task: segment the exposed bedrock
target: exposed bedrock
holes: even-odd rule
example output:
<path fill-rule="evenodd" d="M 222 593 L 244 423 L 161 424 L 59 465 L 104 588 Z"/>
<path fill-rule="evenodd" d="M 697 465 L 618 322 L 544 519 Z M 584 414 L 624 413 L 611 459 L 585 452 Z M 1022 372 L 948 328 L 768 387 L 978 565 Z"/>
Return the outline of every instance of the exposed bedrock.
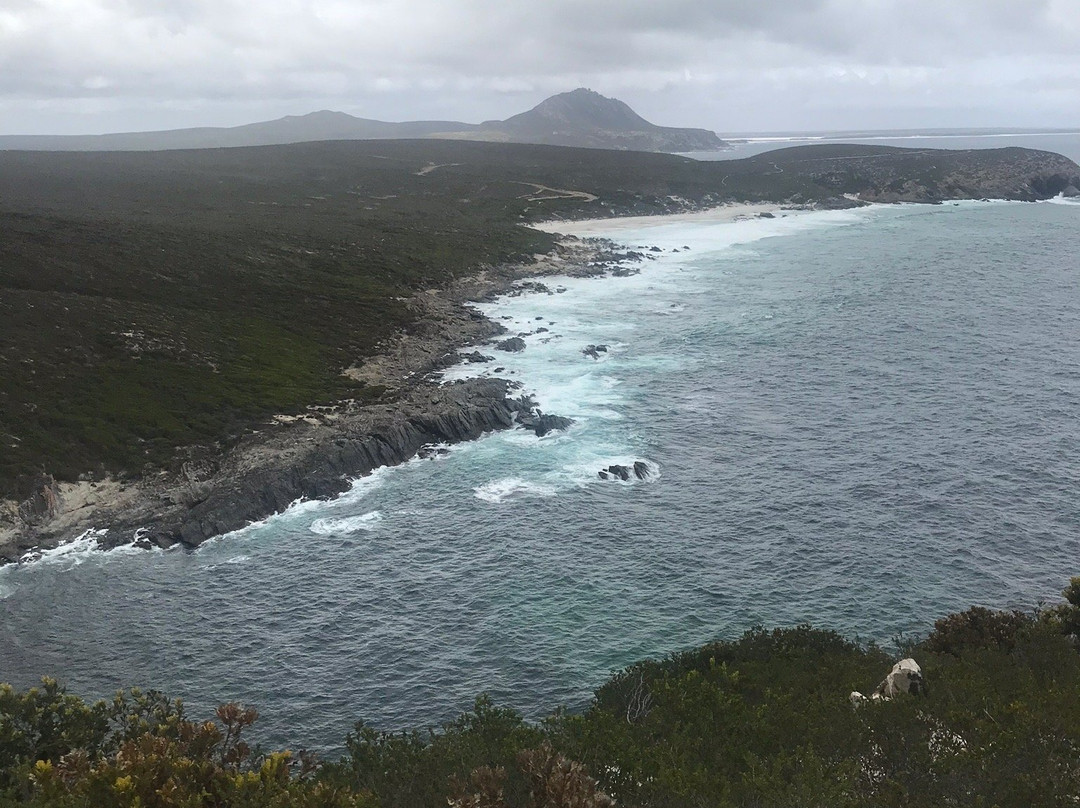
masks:
<path fill-rule="evenodd" d="M 488 432 L 514 427 L 519 414 L 533 417 L 533 402 L 527 398 L 510 398 L 511 382 L 484 377 L 442 385 L 419 384 L 397 401 L 323 421 L 295 422 L 277 434 L 265 431 L 251 435 L 218 463 L 190 469 L 170 481 L 143 481 L 121 507 L 103 509 L 94 514 L 94 526 L 109 529 L 98 541 L 106 549 L 135 540 L 163 547 L 181 544 L 190 547 L 283 510 L 298 499 L 324 499 L 348 490 L 354 480 L 380 467 L 401 464 L 433 444 L 448 444 L 475 439 Z M 14 561 L 29 548 L 53 546 L 78 534 L 69 528 L 51 527 L 46 521 L 59 494 L 54 483 L 44 478 L 23 506 L 25 527 L 15 539 L 0 543 L 0 563 Z"/>
<path fill-rule="evenodd" d="M 639 480 L 643 480 L 650 476 L 650 471 L 647 463 L 643 461 L 636 461 L 630 466 L 615 464 L 611 465 L 605 469 L 600 470 L 598 473 L 599 479 L 628 481 L 634 478 Z"/>
<path fill-rule="evenodd" d="M 523 427 L 532 431 L 539 437 L 543 437 L 551 432 L 565 430 L 573 424 L 574 420 L 568 417 L 546 414 L 536 411 L 536 413 L 519 414 L 518 423 Z"/>
<path fill-rule="evenodd" d="M 495 344 L 496 349 L 508 352 L 517 353 L 525 350 L 527 344 L 519 337 L 512 337 Z"/>
<path fill-rule="evenodd" d="M 473 440 L 488 432 L 513 426 L 516 415 L 528 402 L 507 398 L 508 384 L 502 380 L 478 379 L 428 390 L 428 404 L 417 408 L 407 405 L 386 420 L 356 432 L 346 429 L 308 446 L 288 465 L 277 464 L 242 471 L 214 486 L 205 500 L 144 532 L 147 538 L 163 547 L 178 542 L 192 546 L 283 509 L 298 499 L 324 499 L 340 493 L 351 485 L 351 480 L 382 466 L 397 465 L 415 456 L 425 445 Z"/>

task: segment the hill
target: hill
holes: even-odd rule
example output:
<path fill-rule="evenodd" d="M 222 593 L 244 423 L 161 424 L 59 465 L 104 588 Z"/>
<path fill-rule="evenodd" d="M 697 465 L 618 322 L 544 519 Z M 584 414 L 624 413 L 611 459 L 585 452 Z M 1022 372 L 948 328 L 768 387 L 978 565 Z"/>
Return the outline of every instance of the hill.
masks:
<path fill-rule="evenodd" d="M 708 151 L 722 149 L 726 144 L 709 130 L 663 127 L 648 122 L 621 101 L 603 96 L 591 90 L 580 88 L 573 91 L 552 96 L 530 110 L 500 122 L 484 122 L 479 131 L 490 136 L 518 142 L 662 152 Z"/>
<path fill-rule="evenodd" d="M 451 121 L 384 122 L 326 110 L 299 116 L 288 116 L 275 120 L 225 128 L 210 127 L 79 136 L 0 136 L 0 150 L 97 151 L 126 151 L 192 149 L 270 145 L 335 140 L 443 138 L 461 140 L 483 140 L 661 152 L 706 151 L 724 148 L 726 144 L 711 131 L 655 126 L 639 116 L 624 103 L 582 88 L 550 97 L 532 109 L 503 121 L 488 121 L 480 125 Z"/>

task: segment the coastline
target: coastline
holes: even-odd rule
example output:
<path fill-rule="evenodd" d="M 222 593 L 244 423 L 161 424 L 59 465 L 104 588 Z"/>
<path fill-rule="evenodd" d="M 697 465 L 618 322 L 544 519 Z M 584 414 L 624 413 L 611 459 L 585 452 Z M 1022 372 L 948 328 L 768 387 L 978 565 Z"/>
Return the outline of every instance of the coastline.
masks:
<path fill-rule="evenodd" d="M 299 500 L 329 500 L 377 468 L 405 463 L 428 445 L 474 440 L 489 432 L 521 426 L 519 417 L 534 412 L 535 402 L 519 393 L 520 384 L 503 378 L 474 378 L 441 383 L 434 374 L 476 356 L 466 351 L 507 332 L 471 305 L 502 295 L 543 290 L 541 279 L 553 276 L 594 277 L 635 270 L 627 266 L 646 257 L 608 239 L 617 232 L 671 224 L 741 222 L 809 213 L 814 208 L 773 203 L 729 203 L 697 210 L 652 215 L 550 220 L 529 226 L 562 236 L 552 253 L 534 255 L 534 262 L 482 267 L 444 288 L 419 291 L 408 302 L 417 315 L 412 327 L 382 344 L 379 351 L 342 370 L 351 378 L 387 391 L 374 405 L 347 401 L 272 417 L 223 453 L 204 453 L 183 464 L 178 473 L 163 472 L 125 483 L 111 478 L 95 482 L 58 483 L 46 475 L 29 501 L 0 503 L 0 565 L 19 562 L 92 533 L 103 550 L 125 545 L 168 547 L 179 544 L 189 548 L 282 511 Z"/>
<path fill-rule="evenodd" d="M 483 267 L 443 288 L 418 291 L 408 303 L 418 315 L 411 329 L 386 341 L 377 353 L 359 360 L 341 372 L 366 385 L 385 388 L 381 401 L 370 405 L 347 401 L 330 406 L 309 406 L 305 412 L 276 415 L 243 437 L 236 446 L 218 455 L 202 451 L 173 473 L 163 471 L 128 482 L 109 478 L 100 481 L 60 482 L 43 473 L 28 500 L 0 502 L 0 565 L 34 560 L 39 554 L 92 534 L 101 550 L 127 545 L 167 548 L 177 544 L 190 548 L 280 512 L 299 500 L 331 499 L 377 468 L 405 463 L 428 445 L 456 443 L 518 425 L 518 417 L 533 412 L 533 401 L 517 393 L 519 383 L 492 377 L 441 383 L 433 374 L 464 360 L 462 352 L 507 332 L 504 326 L 485 317 L 469 304 L 539 287 L 539 280 L 551 276 L 601 277 L 643 256 L 618 252 L 609 240 L 568 235 L 549 253 L 535 255 L 533 262 Z"/>

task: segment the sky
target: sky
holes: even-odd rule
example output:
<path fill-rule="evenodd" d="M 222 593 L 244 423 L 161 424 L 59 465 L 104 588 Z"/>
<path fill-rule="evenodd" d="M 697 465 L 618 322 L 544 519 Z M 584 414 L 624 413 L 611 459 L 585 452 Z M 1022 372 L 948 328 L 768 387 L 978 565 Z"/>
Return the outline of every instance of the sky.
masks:
<path fill-rule="evenodd" d="M 654 124 L 704 127 L 723 133 L 841 130 L 995 127 L 1080 127 L 1080 0 L 407 0 L 0 0 L 0 134 L 72 134 L 240 124 L 328 108 L 382 120 L 452 119 L 470 122 L 509 117 L 558 92 L 583 86 L 625 101 Z"/>

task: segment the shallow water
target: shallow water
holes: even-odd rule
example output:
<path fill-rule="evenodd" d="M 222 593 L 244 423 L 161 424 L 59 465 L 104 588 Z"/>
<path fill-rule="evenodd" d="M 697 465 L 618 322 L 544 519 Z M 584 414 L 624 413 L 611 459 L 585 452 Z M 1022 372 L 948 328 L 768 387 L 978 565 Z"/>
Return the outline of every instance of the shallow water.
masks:
<path fill-rule="evenodd" d="M 425 725 L 451 717 L 483 690 L 535 717 L 560 704 L 580 707 L 610 671 L 637 659 L 740 633 L 757 622 L 776 626 L 804 621 L 887 642 L 900 632 L 925 632 L 936 617 L 971 604 L 1026 607 L 1056 595 L 1080 566 L 1080 295 L 1075 244 L 1080 204 L 967 204 L 937 207 L 897 206 L 725 224 L 668 224 L 611 234 L 627 243 L 665 249 L 634 278 L 545 280 L 566 293 L 513 297 L 482 307 L 516 333 L 533 331 L 524 354 L 498 354 L 498 365 L 535 394 L 545 411 L 577 419 L 569 431 L 539 439 L 520 431 L 495 434 L 440 457 L 378 472 L 332 503 L 309 503 L 193 551 L 96 553 L 81 545 L 34 564 L 0 571 L 0 679 L 26 686 L 46 672 L 63 677 L 74 691 L 96 696 L 133 683 L 185 698 L 197 714 L 226 699 L 258 705 L 265 741 L 333 750 L 358 718 L 385 729 Z M 654 471 L 646 482 L 601 481 L 598 469 L 641 459 Z M 580 353 L 590 343 L 610 346 L 598 362 Z"/>

